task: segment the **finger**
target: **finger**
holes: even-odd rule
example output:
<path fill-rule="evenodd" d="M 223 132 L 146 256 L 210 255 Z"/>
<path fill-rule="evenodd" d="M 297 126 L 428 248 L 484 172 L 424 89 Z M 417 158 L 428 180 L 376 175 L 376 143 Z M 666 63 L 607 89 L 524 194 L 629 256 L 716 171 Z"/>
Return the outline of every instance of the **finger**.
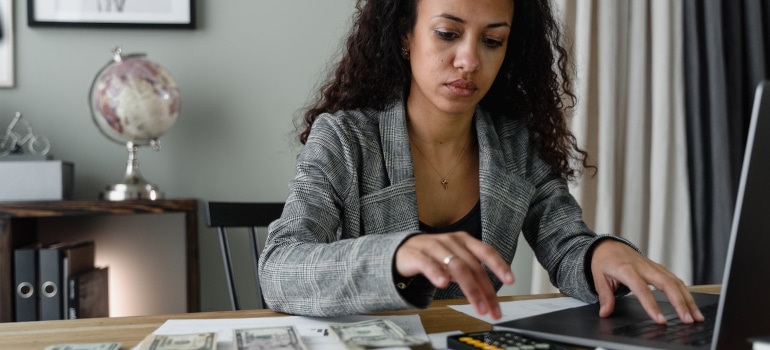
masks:
<path fill-rule="evenodd" d="M 682 322 L 687 324 L 696 322 L 686 298 L 682 293 L 682 291 L 676 289 L 673 291 L 663 290 L 672 306 L 673 306 L 679 317 Z"/>
<path fill-rule="evenodd" d="M 630 280 L 634 281 L 626 284 L 639 301 L 642 306 L 652 320 L 659 324 L 665 324 L 666 320 L 653 296 L 652 292 L 647 284 L 642 282 L 643 280 L 641 276 L 636 276 Z"/>
<path fill-rule="evenodd" d="M 500 317 L 499 306 L 496 296 L 496 292 L 492 284 L 486 271 L 477 257 L 469 250 L 467 245 L 477 241 L 473 239 L 468 240 L 463 238 L 471 238 L 467 234 L 459 233 L 460 240 L 452 240 L 447 243 L 447 248 L 456 254 L 441 259 L 454 282 L 456 282 L 468 300 L 480 315 L 490 314 L 490 316 L 496 319 Z M 449 257 L 454 257 L 454 259 L 449 259 Z"/>
<path fill-rule="evenodd" d="M 687 302 L 687 306 L 696 322 L 703 322 L 706 320 L 700 309 L 689 290 L 687 290 L 687 297 L 688 295 L 689 299 Z"/>
<path fill-rule="evenodd" d="M 669 271 L 662 265 L 647 259 L 648 264 L 648 268 L 642 270 L 641 274 L 647 277 L 650 284 L 665 294 L 668 300 L 675 310 L 678 316 L 683 323 L 691 323 L 704 320 L 703 316 L 689 291 L 683 281 Z"/>
<path fill-rule="evenodd" d="M 472 240 L 467 243 L 466 248 L 472 253 L 476 259 L 485 265 L 505 284 L 510 285 L 516 281 L 509 264 L 505 262 L 496 250 L 487 244 L 477 240 Z"/>
<path fill-rule="evenodd" d="M 406 277 L 410 277 L 421 274 L 425 277 L 435 286 L 439 288 L 446 288 L 449 284 L 451 277 L 443 264 L 434 257 L 435 254 L 444 254 L 445 257 L 452 253 L 442 245 L 437 245 L 430 254 L 423 248 L 423 243 L 424 237 L 417 235 L 405 241 L 396 253 L 396 269 L 399 274 Z"/>
<path fill-rule="evenodd" d="M 453 279 L 458 285 L 469 302 L 480 315 L 488 315 L 494 319 L 498 319 L 502 316 L 497 299 L 495 290 L 485 270 L 473 256 L 467 253 L 463 253 L 460 257 L 451 260 L 446 267 Z"/>
<path fill-rule="evenodd" d="M 598 295 L 600 307 L 599 316 L 603 318 L 609 317 L 612 313 L 614 309 L 615 299 L 614 293 L 614 289 L 612 285 L 612 282 L 602 277 L 594 280 L 596 290 Z"/>
<path fill-rule="evenodd" d="M 443 247 L 438 247 L 435 254 L 428 255 L 422 254 L 419 257 L 418 265 L 422 267 L 420 273 L 424 275 L 432 284 L 438 288 L 444 288 L 448 287 L 449 283 L 452 279 L 450 272 L 446 268 L 442 260 L 453 255 L 450 250 Z M 437 258 L 440 256 L 444 258 Z"/>
<path fill-rule="evenodd" d="M 653 283 L 654 286 L 665 293 L 669 301 L 675 309 L 680 319 L 685 323 L 701 322 L 705 320 L 694 299 L 682 281 L 672 274 L 666 272 L 664 275 L 666 279 L 661 283 Z"/>
<path fill-rule="evenodd" d="M 497 298 L 496 291 L 482 263 L 492 270 L 497 270 L 500 280 L 506 283 L 512 283 L 514 279 L 509 265 L 500 256 L 497 251 L 487 244 L 480 241 L 463 232 L 457 232 L 452 235 L 458 239 L 451 241 L 447 246 L 461 258 L 460 271 L 459 275 L 452 263 L 448 266 L 453 279 L 459 286 L 471 304 L 478 305 L 480 310 L 487 310 L 493 319 L 497 319 L 502 316 Z"/>

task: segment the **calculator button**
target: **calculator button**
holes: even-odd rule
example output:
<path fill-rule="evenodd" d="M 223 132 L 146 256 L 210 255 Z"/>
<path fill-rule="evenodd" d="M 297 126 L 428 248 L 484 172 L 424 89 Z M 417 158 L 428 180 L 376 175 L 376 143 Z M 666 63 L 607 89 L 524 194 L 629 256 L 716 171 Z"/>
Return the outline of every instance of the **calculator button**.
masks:
<path fill-rule="evenodd" d="M 488 331 L 486 332 L 480 332 L 470 333 L 448 337 L 448 344 L 451 349 L 462 350 L 558 350 L 566 350 L 560 346 L 539 341 L 512 332 L 504 331 Z"/>

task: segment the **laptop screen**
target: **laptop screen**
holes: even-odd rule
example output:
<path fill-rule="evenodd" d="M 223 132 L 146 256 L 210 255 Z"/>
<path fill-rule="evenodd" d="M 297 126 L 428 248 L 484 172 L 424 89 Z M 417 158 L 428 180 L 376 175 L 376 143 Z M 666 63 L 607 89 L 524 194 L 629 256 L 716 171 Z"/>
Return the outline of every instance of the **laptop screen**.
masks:
<path fill-rule="evenodd" d="M 746 339 L 755 336 L 770 335 L 770 294 L 770 205 L 770 82 L 764 81 L 758 86 L 755 96 L 735 210 L 726 264 L 719 310 L 717 316 L 716 335 L 717 349 L 749 349 L 750 345 Z"/>

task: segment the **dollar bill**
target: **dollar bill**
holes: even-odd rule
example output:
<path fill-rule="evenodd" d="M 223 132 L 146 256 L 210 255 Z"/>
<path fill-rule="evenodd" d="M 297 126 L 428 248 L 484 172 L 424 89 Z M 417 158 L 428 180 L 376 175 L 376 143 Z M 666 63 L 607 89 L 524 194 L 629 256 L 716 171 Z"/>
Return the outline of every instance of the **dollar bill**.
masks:
<path fill-rule="evenodd" d="M 234 330 L 234 348 L 237 350 L 308 350 L 302 341 L 298 331 L 294 326 L 283 326 L 281 327 L 270 327 L 246 329 L 238 329 Z"/>
<path fill-rule="evenodd" d="M 140 348 L 140 350 L 215 350 L 217 346 L 217 333 L 213 332 L 208 333 L 189 334 L 173 335 L 159 335 L 151 334 L 144 339 Z"/>
<path fill-rule="evenodd" d="M 121 346 L 121 343 L 83 343 L 79 344 L 60 344 L 48 346 L 44 350 L 119 350 Z"/>
<path fill-rule="evenodd" d="M 353 323 L 332 323 L 328 324 L 331 333 L 350 350 L 374 349 L 388 347 L 408 347 L 412 349 L 431 349 L 430 343 L 426 340 L 407 335 L 407 333 L 392 321 L 385 319 L 374 319 L 365 321 Z"/>

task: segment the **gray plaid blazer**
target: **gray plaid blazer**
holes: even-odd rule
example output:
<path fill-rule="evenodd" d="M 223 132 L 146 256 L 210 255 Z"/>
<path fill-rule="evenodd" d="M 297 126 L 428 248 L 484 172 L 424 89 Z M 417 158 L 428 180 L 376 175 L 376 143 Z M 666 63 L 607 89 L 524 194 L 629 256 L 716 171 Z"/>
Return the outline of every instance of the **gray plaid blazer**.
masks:
<path fill-rule="evenodd" d="M 395 287 L 394 256 L 400 244 L 409 236 L 419 233 L 414 177 L 403 101 L 399 100 L 383 111 L 369 110 L 339 112 L 319 116 L 297 161 L 296 175 L 289 185 L 289 193 L 282 216 L 270 225 L 267 242 L 259 261 L 260 283 L 267 306 L 276 311 L 301 315 L 328 316 L 427 307 L 433 299 L 465 297 L 455 283 L 444 289 L 436 289 L 422 276 L 412 279 L 407 289 L 400 290 Z M 550 281 L 564 293 L 589 302 L 598 300 L 584 264 L 591 246 L 601 237 L 587 228 L 582 219 L 581 209 L 569 192 L 566 182 L 538 157 L 523 119 L 495 118 L 481 108 L 477 108 L 475 122 L 479 146 L 479 175 L 483 241 L 495 247 L 505 261 L 511 264 L 521 232 L 550 276 Z M 499 289 L 502 283 L 488 271 L 495 288 Z"/>

